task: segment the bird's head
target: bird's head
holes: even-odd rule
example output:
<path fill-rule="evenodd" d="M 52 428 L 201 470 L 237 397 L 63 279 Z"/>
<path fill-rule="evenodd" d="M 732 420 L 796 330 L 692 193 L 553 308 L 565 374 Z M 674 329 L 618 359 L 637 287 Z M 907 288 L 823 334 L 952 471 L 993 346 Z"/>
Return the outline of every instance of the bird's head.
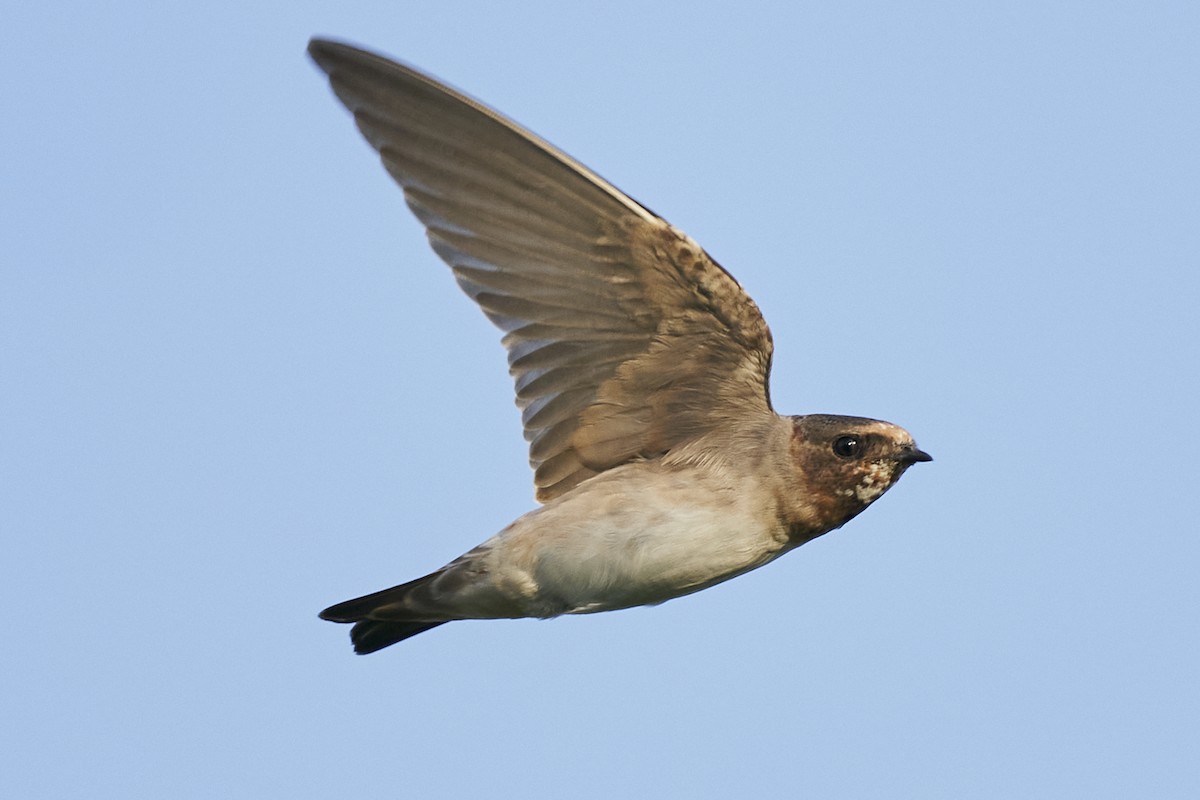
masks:
<path fill-rule="evenodd" d="M 912 463 L 932 461 L 931 456 L 919 449 L 910 434 L 900 427 L 884 421 L 855 417 L 817 414 L 793 417 L 791 451 L 797 482 L 797 495 L 791 501 L 794 535 L 804 541 L 845 524 L 889 489 Z"/>

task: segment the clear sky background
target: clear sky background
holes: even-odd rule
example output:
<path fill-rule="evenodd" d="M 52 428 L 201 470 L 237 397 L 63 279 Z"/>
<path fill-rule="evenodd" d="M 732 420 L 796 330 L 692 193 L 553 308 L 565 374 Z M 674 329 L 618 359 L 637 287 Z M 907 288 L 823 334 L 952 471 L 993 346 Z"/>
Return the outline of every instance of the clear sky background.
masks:
<path fill-rule="evenodd" d="M 515 4 L 9 4 L 0 49 L 0 525 L 3 529 L 0 796 L 15 798 L 644 797 L 1200 797 L 1200 539 L 1196 523 L 1200 306 L 1200 11 L 1197 3 L 813 4 Z M 393 185 L 303 52 L 311 34 L 340 36 L 420 65 L 529 126 L 692 235 L 738 278 L 763 308 L 777 341 L 772 396 L 779 411 L 862 414 L 903 424 L 933 456 L 852 524 L 751 575 L 657 608 L 559 620 L 451 624 L 368 658 L 352 656 L 345 629 L 316 619 L 322 606 L 419 576 L 473 546 L 533 506 L 531 476 L 499 337 L 431 252 Z"/>

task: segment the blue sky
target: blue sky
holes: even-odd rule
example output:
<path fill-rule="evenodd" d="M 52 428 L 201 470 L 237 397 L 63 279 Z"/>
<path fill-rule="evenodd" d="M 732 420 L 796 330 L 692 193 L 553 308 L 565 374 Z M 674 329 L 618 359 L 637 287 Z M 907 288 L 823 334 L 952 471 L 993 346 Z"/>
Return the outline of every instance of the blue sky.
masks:
<path fill-rule="evenodd" d="M 1193 797 L 1200 793 L 1200 550 L 1195 519 L 1200 276 L 1200 7 L 1190 3 L 826 4 L 816 7 L 615 4 L 600 6 L 262 3 L 252 7 L 27 4 L 7 9 L 0 75 L 0 186 L 0 523 L 4 536 L 0 786 L 3 797 L 730 797 Z M 454 623 L 368 658 L 353 657 L 343 628 L 316 619 L 324 605 L 416 577 L 458 555 L 533 506 L 532 484 L 499 338 L 432 253 L 396 190 L 303 52 L 312 34 L 340 37 L 419 64 L 532 128 L 692 235 L 741 281 L 763 309 L 776 339 L 772 400 L 783 413 L 832 412 L 886 418 L 907 427 L 933 456 L 858 520 L 751 575 L 656 608 L 544 622 Z"/>

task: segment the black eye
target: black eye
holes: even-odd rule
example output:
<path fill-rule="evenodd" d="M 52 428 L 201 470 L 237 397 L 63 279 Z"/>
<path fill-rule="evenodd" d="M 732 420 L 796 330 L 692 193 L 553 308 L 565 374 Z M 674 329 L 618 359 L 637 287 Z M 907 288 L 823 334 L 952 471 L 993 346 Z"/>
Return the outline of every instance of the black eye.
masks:
<path fill-rule="evenodd" d="M 861 453 L 862 447 L 860 440 L 857 436 L 851 435 L 845 435 L 836 439 L 833 444 L 833 450 L 838 457 L 847 458 L 852 458 L 856 457 Z"/>

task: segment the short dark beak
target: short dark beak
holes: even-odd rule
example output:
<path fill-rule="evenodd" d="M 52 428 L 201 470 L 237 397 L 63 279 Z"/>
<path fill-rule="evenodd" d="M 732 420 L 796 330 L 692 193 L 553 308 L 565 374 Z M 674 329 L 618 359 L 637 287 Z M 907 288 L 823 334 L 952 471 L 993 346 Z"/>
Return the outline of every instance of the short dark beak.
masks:
<path fill-rule="evenodd" d="M 909 465 L 919 462 L 929 462 L 933 460 L 931 456 L 913 445 L 907 445 L 902 447 L 896 457 L 896 459 L 900 464 Z"/>

